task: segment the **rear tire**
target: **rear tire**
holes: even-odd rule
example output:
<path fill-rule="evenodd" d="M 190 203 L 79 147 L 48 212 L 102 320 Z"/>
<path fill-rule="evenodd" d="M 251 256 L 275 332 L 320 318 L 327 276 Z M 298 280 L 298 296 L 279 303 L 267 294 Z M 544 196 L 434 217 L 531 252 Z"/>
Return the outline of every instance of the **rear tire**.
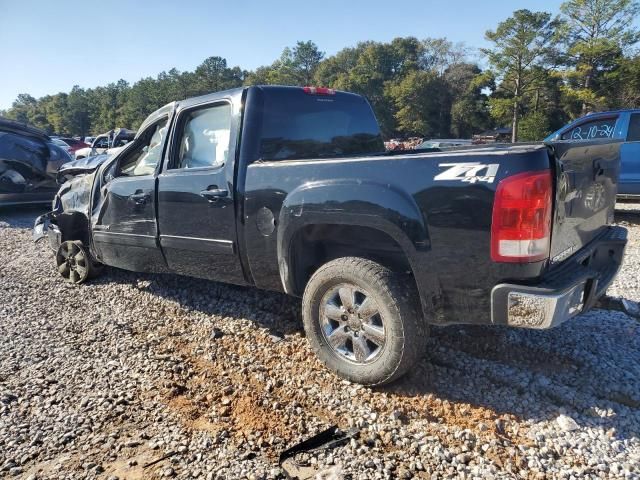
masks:
<path fill-rule="evenodd" d="M 424 354 L 428 332 L 427 325 L 420 313 L 418 295 L 411 277 L 395 273 L 373 261 L 355 257 L 346 257 L 334 260 L 320 267 L 312 276 L 306 287 L 303 298 L 303 319 L 305 331 L 314 352 L 327 367 L 345 379 L 365 385 L 380 385 L 394 381 L 406 373 Z"/>
<path fill-rule="evenodd" d="M 69 240 L 61 243 L 56 254 L 56 264 L 58 271 L 67 282 L 76 284 L 80 284 L 89 279 L 94 278 L 100 274 L 102 270 L 102 265 L 93 258 L 88 250 L 80 240 Z"/>

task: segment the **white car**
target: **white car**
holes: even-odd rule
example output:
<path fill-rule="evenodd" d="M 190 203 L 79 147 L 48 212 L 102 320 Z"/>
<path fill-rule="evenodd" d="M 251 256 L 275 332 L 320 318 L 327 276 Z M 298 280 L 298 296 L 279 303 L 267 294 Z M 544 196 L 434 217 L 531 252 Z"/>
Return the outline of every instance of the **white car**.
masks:
<path fill-rule="evenodd" d="M 122 128 L 113 130 L 95 137 L 90 147 L 86 147 L 75 151 L 75 159 L 81 159 L 105 153 L 113 153 L 114 149 L 124 146 L 135 137 L 135 131 Z"/>
<path fill-rule="evenodd" d="M 462 146 L 472 146 L 472 140 L 462 139 L 432 139 L 424 141 L 415 148 L 418 149 L 443 148 L 459 147 Z"/>

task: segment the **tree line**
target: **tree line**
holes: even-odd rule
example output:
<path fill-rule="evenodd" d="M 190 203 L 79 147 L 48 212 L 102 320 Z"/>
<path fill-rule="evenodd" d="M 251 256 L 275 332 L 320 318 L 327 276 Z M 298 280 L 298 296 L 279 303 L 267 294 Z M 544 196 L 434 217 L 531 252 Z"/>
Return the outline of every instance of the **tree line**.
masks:
<path fill-rule="evenodd" d="M 623 108 L 640 107 L 640 54 L 636 48 L 640 35 L 634 24 L 640 10 L 637 0 L 569 0 L 562 3 L 558 13 L 518 10 L 485 34 L 489 47 L 477 51 L 444 38 L 401 37 L 388 42 L 365 41 L 327 57 L 313 41 L 301 41 L 284 51 L 274 62 L 251 71 L 228 65 L 226 59 L 216 56 L 209 57 L 193 71 L 170 70 L 131 84 L 122 80 L 92 89 L 74 86 L 72 90 L 36 99 L 28 94 L 20 94 L 9 109 L 0 115 L 28 123 L 52 133 L 84 136 L 101 133 L 117 127 L 136 129 L 149 113 L 171 101 L 245 85 L 269 84 L 326 86 L 363 94 L 369 99 L 386 138 L 415 136 L 468 138 L 478 132 L 497 127 L 512 127 L 512 141 L 540 140 L 570 120 L 592 111 Z"/>

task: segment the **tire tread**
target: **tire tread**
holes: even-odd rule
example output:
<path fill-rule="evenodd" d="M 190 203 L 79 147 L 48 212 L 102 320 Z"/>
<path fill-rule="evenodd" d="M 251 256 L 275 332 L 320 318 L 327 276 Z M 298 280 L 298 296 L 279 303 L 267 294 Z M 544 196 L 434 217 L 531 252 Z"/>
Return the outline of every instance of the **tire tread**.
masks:
<path fill-rule="evenodd" d="M 309 303 L 312 297 L 311 291 L 336 276 L 356 274 L 366 282 L 372 282 L 392 300 L 392 306 L 399 314 L 403 332 L 402 349 L 393 353 L 391 361 L 394 365 L 385 365 L 381 370 L 385 373 L 376 381 L 363 381 L 359 379 L 360 375 L 351 375 L 340 372 L 328 365 L 324 359 L 323 344 L 318 341 L 310 341 L 312 348 L 316 354 L 327 366 L 340 375 L 345 376 L 350 380 L 369 385 L 380 385 L 392 382 L 404 375 L 424 354 L 428 332 L 428 325 L 422 317 L 417 292 L 413 278 L 409 275 L 395 273 L 374 261 L 358 257 L 342 257 L 329 262 L 320 267 L 312 276 L 307 285 L 303 299 L 303 312 L 310 312 L 312 307 Z M 307 323 L 314 320 L 304 315 L 305 329 L 310 332 Z"/>

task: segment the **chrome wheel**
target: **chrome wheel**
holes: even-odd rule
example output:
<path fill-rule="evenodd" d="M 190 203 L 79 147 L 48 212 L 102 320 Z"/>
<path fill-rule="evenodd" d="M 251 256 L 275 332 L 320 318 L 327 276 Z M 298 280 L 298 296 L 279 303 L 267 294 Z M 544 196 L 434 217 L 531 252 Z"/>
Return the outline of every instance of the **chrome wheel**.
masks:
<path fill-rule="evenodd" d="M 65 241 L 60 246 L 56 255 L 56 263 L 60 274 L 68 281 L 72 283 L 80 283 L 87 279 L 89 272 L 89 264 L 90 260 L 87 253 L 80 242 L 72 241 Z"/>
<path fill-rule="evenodd" d="M 383 319 L 376 301 L 365 291 L 352 284 L 341 284 L 326 292 L 320 305 L 320 321 L 324 338 L 338 356 L 358 364 L 370 363 L 380 355 L 386 343 L 386 332 Z"/>

